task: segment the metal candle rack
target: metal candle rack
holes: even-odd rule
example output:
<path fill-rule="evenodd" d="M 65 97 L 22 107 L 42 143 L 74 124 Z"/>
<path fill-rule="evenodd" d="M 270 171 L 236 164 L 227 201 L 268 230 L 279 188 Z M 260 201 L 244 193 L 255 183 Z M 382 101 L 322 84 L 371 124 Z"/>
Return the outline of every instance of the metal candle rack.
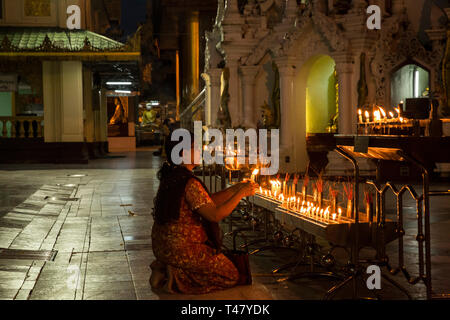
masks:
<path fill-rule="evenodd" d="M 354 298 L 359 297 L 357 282 L 363 280 L 362 276 L 366 273 L 363 266 L 375 264 L 385 269 L 391 275 L 402 273 L 409 284 L 423 283 L 426 288 L 426 299 L 433 299 L 431 275 L 431 254 L 430 213 L 429 200 L 430 196 L 449 196 L 450 192 L 429 192 L 429 175 L 427 170 L 421 162 L 404 152 L 397 150 L 398 161 L 407 161 L 421 168 L 423 175 L 422 194 L 418 194 L 412 186 L 406 185 L 399 188 L 389 182 L 382 186 L 372 181 L 365 182 L 376 193 L 375 206 L 375 213 L 371 215 L 365 215 L 359 211 L 359 169 L 357 160 L 358 153 L 350 152 L 348 146 L 344 145 L 335 149 L 338 153 L 352 163 L 354 168 L 353 181 L 353 217 L 341 216 L 338 220 L 316 218 L 310 214 L 289 208 L 281 201 L 260 193 L 252 198 L 248 211 L 253 215 L 254 208 L 262 208 L 264 213 L 264 229 L 265 237 L 247 245 L 268 241 L 269 214 L 273 215 L 276 221 L 281 221 L 281 225 L 290 225 L 295 229 L 291 234 L 298 231 L 303 238 L 300 243 L 301 251 L 309 251 L 311 261 L 305 261 L 305 254 L 297 262 L 275 269 L 274 274 L 290 266 L 305 265 L 310 265 L 312 272 L 301 274 L 293 274 L 287 279 L 295 279 L 305 276 L 324 276 L 341 279 L 340 283 L 330 289 L 325 295 L 325 299 L 329 299 L 348 284 L 352 284 L 352 293 Z M 418 268 L 418 275 L 414 276 L 405 264 L 403 237 L 405 236 L 403 206 L 403 198 L 404 194 L 410 194 L 416 202 L 417 216 Z M 333 245 L 326 259 L 333 260 L 331 253 L 336 247 L 345 248 L 351 258 L 344 275 L 334 271 L 320 272 L 315 270 L 314 266 L 318 265 L 313 258 L 316 236 L 327 240 Z M 385 195 L 391 190 L 397 200 L 397 210 L 396 219 L 391 220 L 387 218 Z M 398 264 L 393 267 L 389 261 L 386 251 L 386 244 L 398 240 Z M 359 255 L 360 249 L 367 246 L 376 249 L 376 258 L 372 260 L 360 260 Z M 412 298 L 405 289 L 385 273 L 382 273 L 383 278 L 399 289 L 410 299 Z M 226 169 L 221 165 L 220 176 L 222 190 L 226 185 Z M 266 249 L 276 249 L 276 246 L 269 245 L 253 251 L 256 253 Z M 214 168 L 215 191 L 217 191 L 217 167 Z M 322 209 L 332 202 L 323 199 L 324 205 Z M 233 231 L 232 219 L 230 221 L 230 231 Z M 312 197 L 308 195 L 307 200 L 314 201 Z M 210 178 L 212 174 L 210 166 L 209 171 Z"/>

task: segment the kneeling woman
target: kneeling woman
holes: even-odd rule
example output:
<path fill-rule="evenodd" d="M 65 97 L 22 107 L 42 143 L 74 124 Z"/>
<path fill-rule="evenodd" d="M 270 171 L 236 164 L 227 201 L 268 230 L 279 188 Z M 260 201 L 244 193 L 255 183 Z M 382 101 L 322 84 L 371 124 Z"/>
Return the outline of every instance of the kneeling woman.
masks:
<path fill-rule="evenodd" d="M 175 143 L 167 140 L 166 147 L 167 160 L 158 174 L 160 185 L 155 201 L 154 216 L 154 223 L 152 231 L 152 246 L 156 260 L 151 264 L 152 274 L 150 281 L 153 288 L 161 288 L 164 284 L 169 292 L 177 292 L 189 294 L 202 294 L 235 286 L 239 278 L 239 274 L 232 262 L 211 243 L 207 226 L 209 222 L 217 223 L 231 214 L 242 198 L 254 195 L 257 187 L 256 183 L 250 182 L 239 183 L 223 191 L 210 195 L 202 182 L 195 177 L 192 171 L 196 165 L 185 164 L 176 166 L 170 158 Z M 194 159 L 194 148 L 192 148 L 191 159 Z"/>

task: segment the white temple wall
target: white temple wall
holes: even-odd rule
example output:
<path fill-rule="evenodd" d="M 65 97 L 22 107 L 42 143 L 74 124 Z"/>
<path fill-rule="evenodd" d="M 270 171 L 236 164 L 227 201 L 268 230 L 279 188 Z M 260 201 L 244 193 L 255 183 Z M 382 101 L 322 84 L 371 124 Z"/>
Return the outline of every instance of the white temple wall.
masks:
<path fill-rule="evenodd" d="M 434 91 L 437 85 L 440 61 L 437 57 L 442 57 L 442 45 L 438 42 L 446 37 L 443 32 L 436 30 L 430 34 L 426 30 L 442 26 L 439 21 L 444 19 L 444 12 L 433 2 L 425 0 L 394 0 L 393 15 L 384 14 L 381 31 L 369 31 L 365 24 L 367 18 L 364 1 L 355 1 L 355 8 L 344 15 L 334 15 L 326 16 L 326 10 L 319 5 L 309 7 L 297 21 L 296 6 L 295 1 L 288 1 L 288 9 L 277 26 L 270 30 L 264 22 L 264 15 L 248 9 L 245 17 L 238 14 L 236 1 L 229 1 L 230 8 L 224 14 L 225 27 L 217 26 L 222 37 L 211 37 L 212 41 L 216 38 L 220 53 L 227 63 L 227 67 L 235 67 L 234 62 L 238 61 L 239 75 L 230 81 L 230 102 L 229 107 L 233 124 L 246 125 L 249 117 L 255 122 L 261 118 L 261 107 L 266 102 L 273 107 L 272 97 L 274 80 L 272 61 L 276 61 L 280 74 L 281 121 L 280 162 L 281 170 L 300 171 L 305 170 L 308 160 L 306 148 L 307 120 L 307 83 L 312 61 L 322 55 L 331 57 L 335 63 L 339 88 L 339 133 L 344 134 L 356 133 L 357 109 L 359 101 L 358 82 L 360 81 L 361 53 L 365 53 L 365 65 L 367 96 L 362 105 L 377 104 L 386 107 L 391 107 L 391 91 L 390 79 L 394 70 L 406 62 L 406 57 L 412 56 L 418 65 L 425 67 L 430 73 L 430 90 Z M 425 49 L 422 44 L 431 40 L 433 44 L 433 51 Z M 257 69 L 252 90 L 247 83 Z M 383 4 L 384 0 L 369 0 L 370 4 Z M 324 132 L 321 128 L 310 126 L 312 132 Z M 405 30 L 401 27 L 409 23 L 411 28 Z M 403 12 L 407 12 L 408 18 L 405 22 Z M 422 10 L 407 10 L 413 7 Z M 323 103 L 329 104 L 329 99 Z"/>
<path fill-rule="evenodd" d="M 267 54 L 258 66 L 259 69 L 256 77 L 255 84 L 255 92 L 258 94 L 255 94 L 255 104 L 257 112 L 256 119 L 261 120 L 262 119 L 261 112 L 261 108 L 266 102 L 270 107 L 272 104 L 272 92 L 275 81 L 274 77 L 275 75 L 272 66 L 272 59 Z"/>

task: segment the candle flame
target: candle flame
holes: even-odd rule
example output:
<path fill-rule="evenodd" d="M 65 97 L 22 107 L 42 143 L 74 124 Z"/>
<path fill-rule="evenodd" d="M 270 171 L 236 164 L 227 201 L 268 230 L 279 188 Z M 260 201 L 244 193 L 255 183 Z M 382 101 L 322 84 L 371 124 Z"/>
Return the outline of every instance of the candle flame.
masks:
<path fill-rule="evenodd" d="M 381 115 L 379 110 L 375 111 L 373 113 L 375 120 L 379 120 L 381 119 Z"/>
<path fill-rule="evenodd" d="M 254 171 L 253 169 L 252 175 L 258 175 L 259 171 L 259 169 L 255 169 Z"/>
<path fill-rule="evenodd" d="M 332 214 L 332 219 L 335 220 L 336 220 L 336 218 L 337 214 L 335 213 Z"/>

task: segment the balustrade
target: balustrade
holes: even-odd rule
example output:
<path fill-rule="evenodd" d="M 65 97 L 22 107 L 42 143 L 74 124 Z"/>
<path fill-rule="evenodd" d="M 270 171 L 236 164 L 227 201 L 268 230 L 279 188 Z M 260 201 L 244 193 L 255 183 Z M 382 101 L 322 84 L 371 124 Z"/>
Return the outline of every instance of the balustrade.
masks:
<path fill-rule="evenodd" d="M 33 117 L 0 117 L 0 139 L 23 138 L 43 138 L 43 133 L 44 127 L 43 122 L 44 118 L 32 116 Z"/>

